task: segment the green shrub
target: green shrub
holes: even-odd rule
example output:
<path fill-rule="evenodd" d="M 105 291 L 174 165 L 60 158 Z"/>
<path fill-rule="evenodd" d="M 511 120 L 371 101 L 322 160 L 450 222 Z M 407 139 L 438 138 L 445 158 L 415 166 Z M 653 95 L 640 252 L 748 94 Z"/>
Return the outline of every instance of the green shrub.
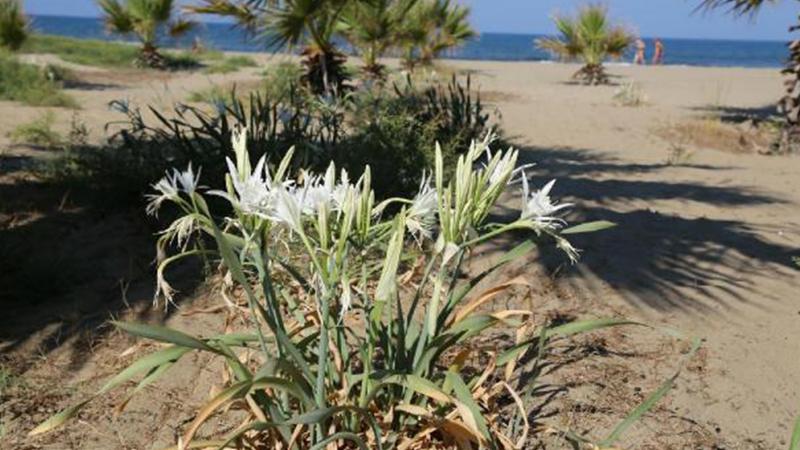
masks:
<path fill-rule="evenodd" d="M 26 144 L 50 148 L 57 147 L 63 143 L 63 137 L 57 132 L 52 129 L 55 119 L 54 112 L 48 111 L 32 121 L 18 126 L 7 135 L 13 142 L 19 144 Z"/>
<path fill-rule="evenodd" d="M 25 53 L 42 54 L 53 54 L 65 61 L 77 64 L 115 68 L 126 67 L 133 67 L 139 51 L 135 46 L 124 43 L 85 39 L 80 39 L 58 36 L 36 34 L 29 38 L 20 50 Z"/>
<path fill-rule="evenodd" d="M 449 176 L 457 156 L 475 139 L 482 139 L 488 131 L 488 116 L 467 86 L 461 86 L 455 79 L 447 86 L 432 86 L 420 89 L 409 83 L 390 89 L 365 89 L 342 98 L 314 96 L 290 83 L 278 100 L 256 91 L 245 99 L 219 88 L 193 94 L 191 101 L 207 101 L 215 107 L 211 113 L 204 107 L 178 105 L 169 113 L 149 108 L 156 121 L 152 122 L 136 108 L 118 101 L 115 106 L 127 115 L 120 130 L 107 148 L 66 152 L 61 168 L 51 170 L 58 178 L 74 180 L 89 174 L 93 179 L 91 185 L 104 185 L 109 192 L 133 192 L 145 189 L 168 167 L 193 163 L 201 166 L 211 179 L 225 170 L 224 156 L 231 151 L 231 139 L 236 128 L 247 128 L 249 141 L 254 149 L 269 149 L 270 162 L 279 161 L 290 147 L 295 146 L 296 164 L 322 171 L 331 161 L 358 177 L 369 164 L 374 174 L 373 188 L 380 198 L 407 194 L 418 188 L 420 173 L 434 163 L 434 149 L 439 142 L 445 163 L 445 175 Z M 131 183 L 117 188 L 108 187 L 108 183 Z"/>
<path fill-rule="evenodd" d="M 53 54 L 65 61 L 77 64 L 113 68 L 135 68 L 140 55 L 139 50 L 136 46 L 127 43 L 87 39 L 78 39 L 61 36 L 41 35 L 37 34 L 30 37 L 21 48 L 22 53 L 43 54 Z M 200 58 L 188 52 L 168 51 L 163 56 L 167 67 L 174 70 L 192 69 L 200 67 Z"/>
<path fill-rule="evenodd" d="M 20 62 L 10 55 L 0 53 L 0 99 L 5 100 L 18 101 L 33 106 L 45 106 L 78 107 L 74 99 L 62 91 L 60 83 L 49 79 L 43 70 L 33 65 Z"/>
<path fill-rule="evenodd" d="M 248 56 L 242 55 L 236 55 L 234 56 L 226 57 L 205 68 L 205 72 L 211 74 L 222 74 L 235 72 L 243 68 L 257 66 L 257 63 L 253 59 Z"/>
<path fill-rule="evenodd" d="M 264 72 L 265 97 L 278 101 L 287 99 L 289 95 L 295 87 L 300 85 L 300 79 L 303 74 L 303 69 L 299 64 L 285 61 L 269 67 Z"/>
<path fill-rule="evenodd" d="M 24 14 L 21 7 L 21 2 L 17 0 L 0 0 L 0 47 L 14 51 L 19 49 L 28 37 L 28 19 Z"/>

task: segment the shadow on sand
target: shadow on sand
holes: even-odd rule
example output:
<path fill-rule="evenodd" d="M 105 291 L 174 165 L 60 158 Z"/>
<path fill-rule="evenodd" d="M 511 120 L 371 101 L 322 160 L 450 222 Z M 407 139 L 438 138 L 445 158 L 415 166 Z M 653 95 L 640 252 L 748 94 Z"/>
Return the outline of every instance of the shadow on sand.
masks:
<path fill-rule="evenodd" d="M 22 371 L 36 358 L 64 345 L 69 345 L 78 350 L 87 350 L 112 329 L 104 322 L 123 313 L 135 312 L 141 320 L 167 320 L 161 308 L 148 308 L 153 299 L 155 246 L 156 224 L 149 222 L 142 209 L 130 207 L 124 210 L 98 206 L 97 198 L 25 179 L 12 183 L 0 182 L 0 310 L 5 319 L 0 330 L 0 363 L 18 349 L 32 361 L 14 360 L 14 370 Z M 199 273 L 195 263 L 192 270 L 172 275 L 180 281 L 178 288 L 184 294 L 192 292 L 200 280 L 189 278 L 188 273 Z M 91 355 L 91 351 L 71 351 L 69 369 L 79 369 Z"/>
<path fill-rule="evenodd" d="M 734 209 L 748 205 L 781 204 L 784 200 L 751 188 L 715 186 L 708 184 L 645 180 L 647 174 L 667 169 L 667 165 L 635 165 L 625 164 L 598 153 L 585 150 L 528 148 L 521 152 L 522 162 L 536 162 L 533 175 L 540 185 L 551 178 L 558 178 L 554 193 L 555 197 L 578 204 L 571 222 L 606 220 L 618 224 L 615 228 L 586 235 L 576 235 L 570 239 L 576 247 L 583 250 L 581 261 L 560 275 L 569 283 L 600 295 L 603 291 L 597 283 L 603 281 L 616 290 L 631 304 L 659 310 L 681 309 L 691 313 L 707 312 L 716 303 L 724 307 L 736 307 L 736 302 L 747 303 L 755 292 L 752 279 L 757 275 L 777 277 L 796 275 L 790 258 L 797 250 L 766 240 L 764 235 L 778 230 L 757 229 L 733 220 L 682 217 L 676 214 L 659 212 L 646 206 L 648 202 L 678 201 L 675 211 L 680 211 L 680 203 L 690 201 Z M 551 271 L 564 265 L 563 255 L 546 255 L 542 260 Z M 693 169 L 705 171 L 723 171 L 731 168 L 690 165 Z M 516 202 L 500 215 L 518 214 Z M 800 234 L 800 225 L 794 224 L 793 232 Z M 758 291 L 759 297 L 770 296 L 769 292 Z"/>

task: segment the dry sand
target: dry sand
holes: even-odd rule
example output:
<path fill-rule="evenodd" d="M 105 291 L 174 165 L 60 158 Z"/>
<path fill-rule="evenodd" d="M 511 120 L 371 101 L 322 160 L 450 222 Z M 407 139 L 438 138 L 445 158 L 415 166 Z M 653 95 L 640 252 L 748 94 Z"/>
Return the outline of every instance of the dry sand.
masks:
<path fill-rule="evenodd" d="M 791 255 L 800 255 L 800 158 L 768 156 L 736 149 L 713 149 L 666 137 L 662 130 L 686 123 L 737 130 L 739 116 L 762 115 L 781 94 L 781 76 L 774 70 L 671 67 L 610 67 L 616 83 L 638 82 L 647 96 L 647 104 L 637 107 L 618 106 L 612 98 L 619 86 L 589 87 L 566 83 L 575 66 L 558 64 L 454 61 L 446 64 L 471 71 L 486 100 L 502 112 L 502 127 L 513 143 L 525 150 L 523 158 L 536 164 L 539 184 L 556 177 L 555 195 L 576 204 L 574 220 L 611 220 L 619 225 L 613 230 L 582 237 L 576 241 L 585 256 L 577 266 L 561 271 L 556 282 L 574 303 L 601 304 L 638 320 L 671 327 L 703 338 L 707 361 L 699 383 L 680 384 L 670 396 L 673 413 L 719 429 L 737 449 L 772 449 L 786 446 L 793 418 L 800 413 L 800 272 L 792 266 Z M 136 73 L 83 72 L 87 85 L 70 91 L 83 106 L 77 114 L 89 125 L 95 140 L 103 136 L 103 125 L 117 116 L 105 107 L 110 100 L 126 98 L 135 104 L 165 106 L 211 83 L 246 82 L 259 78 L 256 68 L 227 75 L 173 73 L 155 78 Z M 0 101 L 0 148 L 8 131 L 40 114 L 43 110 Z M 679 165 L 665 165 L 673 146 L 684 146 L 693 153 Z M 61 129 L 66 132 L 71 112 L 57 109 Z M 699 119 L 710 115 L 721 119 L 703 123 Z"/>

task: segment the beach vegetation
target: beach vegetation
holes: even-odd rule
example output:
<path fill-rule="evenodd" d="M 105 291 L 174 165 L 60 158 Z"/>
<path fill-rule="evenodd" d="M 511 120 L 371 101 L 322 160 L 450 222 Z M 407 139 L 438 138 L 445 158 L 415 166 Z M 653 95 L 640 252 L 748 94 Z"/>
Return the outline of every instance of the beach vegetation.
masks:
<path fill-rule="evenodd" d="M 613 99 L 618 105 L 628 107 L 639 107 L 647 104 L 648 98 L 641 85 L 635 82 L 629 82 L 618 88 L 614 94 Z"/>
<path fill-rule="evenodd" d="M 343 25 L 343 33 L 352 47 L 356 49 L 363 60 L 363 72 L 368 79 L 384 80 L 386 76 L 386 68 L 378 60 L 397 45 L 397 40 L 401 35 L 400 30 L 409 17 L 418 0 L 365 0 L 349 2 L 342 19 Z"/>
<path fill-rule="evenodd" d="M 42 68 L 21 62 L 12 55 L 0 52 L 0 99 L 20 102 L 32 106 L 45 106 L 68 107 L 74 108 L 78 106 L 75 100 L 63 91 L 60 82 L 50 79 Z"/>
<path fill-rule="evenodd" d="M 497 309 L 504 300 L 534 287 L 521 278 L 504 279 L 500 274 L 510 262 L 533 255 L 538 247 L 555 247 L 572 260 L 578 255 L 566 237 L 610 227 L 606 221 L 567 227 L 564 215 L 572 205 L 556 201 L 552 196 L 554 181 L 532 191 L 527 176 L 517 166 L 517 150 L 491 150 L 492 136 L 474 142 L 458 157 L 456 173 L 445 182 L 443 155 L 437 149 L 433 171 L 410 196 L 377 201 L 369 168 L 356 178 L 332 164 L 320 174 L 298 167 L 291 149 L 273 164 L 252 149 L 245 129 L 235 132 L 222 179 L 212 180 L 198 166 L 171 170 L 152 187 L 146 209 L 151 215 L 168 208 L 176 214 L 160 235 L 157 268 L 156 301 L 171 309 L 174 292 L 166 274 L 170 265 L 183 258 L 202 257 L 219 262 L 223 295 L 246 317 L 246 332 L 196 336 L 166 326 L 116 321 L 112 325 L 131 335 L 157 342 L 160 346 L 108 380 L 97 392 L 39 424 L 29 433 L 34 436 L 60 427 L 92 401 L 133 380 L 136 384 L 118 411 L 138 392 L 169 374 L 178 361 L 196 351 L 218 357 L 224 365 L 227 385 L 212 396 L 178 437 L 178 447 L 328 449 L 527 448 L 540 430 L 558 429 L 559 424 L 536 426 L 529 422 L 532 395 L 551 343 L 595 330 L 634 324 L 620 317 L 537 323 L 532 309 Z M 576 445 L 609 448 L 675 384 L 676 372 L 599 443 L 573 432 L 562 433 Z M 478 246 L 512 233 L 523 240 L 475 274 L 466 269 Z M 511 185 L 520 185 L 520 204 L 506 221 L 495 224 L 490 213 Z M 202 443 L 198 438 L 212 417 L 234 420 L 241 425 L 226 431 L 203 431 Z M 507 346 L 490 345 L 498 331 L 515 329 Z M 532 372 L 520 369 L 526 357 L 535 359 Z M 222 214 L 212 213 L 211 202 L 222 203 Z M 210 192 L 204 184 L 226 186 Z M 686 358 L 698 348 L 695 340 Z"/>
<path fill-rule="evenodd" d="M 276 101 L 283 101 L 287 99 L 297 87 L 301 86 L 301 79 L 303 71 L 302 67 L 297 63 L 290 61 L 283 61 L 268 67 L 263 71 L 265 96 Z"/>
<path fill-rule="evenodd" d="M 584 65 L 571 77 L 588 85 L 607 84 L 609 79 L 603 64 L 607 59 L 620 59 L 634 40 L 634 35 L 621 25 L 613 24 L 609 17 L 607 7 L 599 4 L 587 4 L 580 8 L 575 16 L 556 15 L 553 19 L 560 36 L 539 39 L 535 42 L 538 47 L 548 51 L 560 59 L 568 61 L 579 61 Z"/>
<path fill-rule="evenodd" d="M 55 114 L 51 111 L 47 111 L 28 123 L 21 124 L 8 133 L 8 137 L 13 143 L 31 145 L 46 148 L 54 148 L 60 145 L 63 141 L 63 136 L 52 128 L 56 119 Z"/>
<path fill-rule="evenodd" d="M 17 0 L 0 0 L 0 47 L 6 50 L 15 51 L 19 49 L 28 37 L 29 33 L 29 22 L 23 11 L 21 1 Z"/>
<path fill-rule="evenodd" d="M 362 58 L 365 64 L 362 71 L 366 78 L 384 80 L 384 66 L 379 62 L 381 57 L 394 51 L 402 51 L 407 66 L 412 67 L 419 63 L 429 64 L 446 51 L 464 43 L 476 34 L 468 22 L 469 8 L 450 0 L 301 0 L 289 2 L 271 2 L 267 0 L 203 0 L 199 5 L 189 7 L 191 11 L 204 14 L 216 14 L 235 18 L 240 26 L 253 34 L 268 36 L 268 45 L 286 48 L 300 48 L 305 71 L 301 81 L 316 94 L 344 95 L 350 88 L 348 82 L 352 76 L 346 68 L 346 56 L 336 44 L 344 39 Z"/>
<path fill-rule="evenodd" d="M 136 60 L 138 65 L 151 68 L 164 69 L 168 67 L 167 61 L 158 49 L 158 36 L 164 32 L 174 37 L 180 36 L 193 29 L 194 23 L 182 16 L 176 9 L 176 2 L 172 0 L 98 0 L 98 4 L 103 12 L 107 29 L 111 32 L 123 35 L 133 35 L 142 43 Z"/>
<path fill-rule="evenodd" d="M 225 57 L 217 61 L 214 61 L 204 69 L 205 72 L 211 74 L 224 74 L 236 72 L 243 68 L 256 67 L 257 63 L 251 57 L 244 55 L 234 55 Z"/>
<path fill-rule="evenodd" d="M 135 46 L 126 43 L 87 39 L 81 39 L 59 36 L 40 34 L 35 34 L 30 37 L 20 51 L 24 53 L 35 54 L 52 54 L 57 56 L 65 62 L 90 66 L 109 67 L 119 68 L 132 66 L 137 57 L 138 51 Z"/>
<path fill-rule="evenodd" d="M 399 40 L 403 53 L 403 62 L 406 67 L 413 68 L 418 65 L 430 66 L 434 60 L 447 51 L 462 45 L 477 34 L 469 22 L 470 7 L 449 0 L 419 0 L 398 28 Z"/>
<path fill-rule="evenodd" d="M 280 48 L 299 48 L 305 70 L 302 81 L 316 94 L 344 93 L 347 89 L 348 76 L 344 68 L 346 57 L 338 47 L 335 39 L 340 27 L 347 0 L 300 0 L 285 2 L 272 2 L 268 0 L 258 0 L 242 2 L 231 0 L 204 0 L 199 5 L 190 7 L 191 11 L 203 14 L 215 14 L 234 18 L 241 27 L 249 31 L 267 36 L 268 46 Z"/>
<path fill-rule="evenodd" d="M 789 52 L 782 74 L 788 78 L 784 83 L 784 95 L 778 102 L 778 109 L 784 120 L 780 135 L 774 146 L 777 153 L 787 153 L 800 151 L 800 39 L 795 39 L 788 44 Z M 707 9 L 725 8 L 737 15 L 755 15 L 764 5 L 776 2 L 763 0 L 702 0 L 699 7 Z M 790 33 L 800 31 L 800 13 L 797 24 L 790 26 L 788 30 Z"/>
<path fill-rule="evenodd" d="M 461 149 L 489 131 L 491 117 L 470 84 L 453 79 L 450 83 L 419 87 L 409 80 L 384 88 L 361 88 L 344 98 L 314 96 L 297 84 L 290 83 L 280 97 L 271 97 L 268 91 L 258 88 L 246 93 L 237 92 L 233 87 L 218 87 L 211 100 L 212 109 L 205 105 L 178 104 L 170 111 L 152 107 L 145 112 L 126 101 L 113 102 L 113 109 L 125 117 L 108 125 L 113 132 L 109 144 L 98 148 L 80 147 L 67 151 L 48 167 L 49 178 L 63 184 L 101 186 L 103 191 L 120 198 L 119 204 L 137 201 L 150 184 L 171 165 L 192 163 L 203 166 L 210 179 L 225 170 L 224 155 L 231 151 L 231 137 L 235 129 L 246 127 L 253 148 L 270 150 L 272 160 L 281 158 L 284 150 L 295 145 L 296 161 L 313 170 L 322 170 L 332 161 L 355 176 L 361 174 L 368 163 L 374 175 L 373 189 L 382 197 L 407 194 L 417 188 L 422 170 L 433 164 L 435 147 L 438 141 L 449 174 Z M 191 100 L 208 101 L 205 95 Z"/>

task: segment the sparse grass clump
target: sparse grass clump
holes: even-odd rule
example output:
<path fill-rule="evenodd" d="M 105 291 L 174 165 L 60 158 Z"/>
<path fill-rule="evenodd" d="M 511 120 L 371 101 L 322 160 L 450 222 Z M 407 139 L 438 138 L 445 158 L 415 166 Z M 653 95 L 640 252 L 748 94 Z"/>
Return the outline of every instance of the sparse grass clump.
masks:
<path fill-rule="evenodd" d="M 273 66 L 268 67 L 264 72 L 265 95 L 269 98 L 277 100 L 283 100 L 287 99 L 293 87 L 299 86 L 303 70 L 299 64 L 287 61 L 283 61 Z"/>
<path fill-rule="evenodd" d="M 0 48 L 8 50 L 15 51 L 19 49 L 28 37 L 28 19 L 23 13 L 21 1 L 17 0 L 0 0 Z"/>
<path fill-rule="evenodd" d="M 63 143 L 63 136 L 52 128 L 55 122 L 55 115 L 52 111 L 48 111 L 30 122 L 18 126 L 7 135 L 15 144 L 25 144 L 49 148 L 53 148 L 58 146 Z"/>
<path fill-rule="evenodd" d="M 23 53 L 46 54 L 53 54 L 65 61 L 81 65 L 120 68 L 125 67 L 132 67 L 137 56 L 137 50 L 135 46 L 125 43 L 86 39 L 80 39 L 58 36 L 37 34 L 32 36 L 21 49 Z"/>
<path fill-rule="evenodd" d="M 639 107 L 647 104 L 648 98 L 640 84 L 633 82 L 627 83 L 616 91 L 613 98 L 618 105 L 628 107 Z"/>
<path fill-rule="evenodd" d="M 111 68 L 137 68 L 138 49 L 133 45 L 127 43 L 88 39 L 80 39 L 58 36 L 36 34 L 31 36 L 21 49 L 21 53 L 44 54 L 53 54 L 67 62 L 84 65 Z M 163 57 L 167 68 L 176 70 L 196 68 L 200 66 L 199 57 L 187 52 L 164 52 Z"/>
<path fill-rule="evenodd" d="M 204 72 L 211 74 L 223 74 L 236 72 L 243 68 L 252 67 L 256 67 L 257 63 L 251 57 L 243 55 L 236 55 L 234 56 L 226 57 L 211 64 L 205 68 Z"/>
<path fill-rule="evenodd" d="M 33 106 L 78 107 L 74 99 L 62 91 L 60 83 L 50 79 L 44 71 L 38 67 L 33 65 L 22 63 L 10 55 L 0 53 L 0 99 L 4 100 L 17 101 Z"/>

